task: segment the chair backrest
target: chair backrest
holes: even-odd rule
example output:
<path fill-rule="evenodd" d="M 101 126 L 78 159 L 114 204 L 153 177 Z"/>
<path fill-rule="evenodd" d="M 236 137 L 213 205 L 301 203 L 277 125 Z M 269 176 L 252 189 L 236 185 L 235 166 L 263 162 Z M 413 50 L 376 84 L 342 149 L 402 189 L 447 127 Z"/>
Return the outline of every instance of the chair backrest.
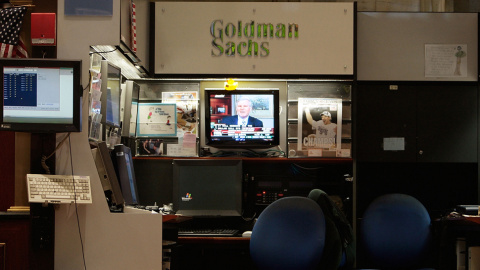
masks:
<path fill-rule="evenodd" d="M 264 209 L 258 218 L 253 228 L 250 243 L 250 252 L 252 260 L 259 269 L 273 269 L 277 270 L 288 269 L 313 269 L 317 268 L 323 253 L 325 241 L 325 219 L 322 211 L 318 205 L 313 200 L 303 197 L 286 197 L 274 202 Z"/>
<path fill-rule="evenodd" d="M 349 269 L 353 267 L 356 255 L 356 244 L 353 230 L 345 215 L 335 202 L 330 198 L 326 192 L 320 189 L 314 189 L 309 192 L 308 197 L 316 202 L 320 207 L 325 215 L 326 223 L 326 249 L 320 265 L 326 269 L 337 269 L 341 267 L 344 269 Z"/>
<path fill-rule="evenodd" d="M 387 268 L 406 269 L 417 266 L 423 260 L 429 249 L 431 238 L 431 219 L 426 209 L 421 202 L 409 195 L 403 194 L 388 194 L 376 198 L 368 207 L 363 216 L 360 231 L 362 245 L 371 261 L 377 267 Z"/>

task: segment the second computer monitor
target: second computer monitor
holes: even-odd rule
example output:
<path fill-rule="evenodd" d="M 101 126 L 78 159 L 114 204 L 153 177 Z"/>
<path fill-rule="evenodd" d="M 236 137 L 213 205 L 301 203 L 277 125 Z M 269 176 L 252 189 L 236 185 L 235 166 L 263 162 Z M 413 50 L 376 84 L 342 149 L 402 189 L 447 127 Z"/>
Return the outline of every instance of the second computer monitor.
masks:
<path fill-rule="evenodd" d="M 175 213 L 191 216 L 241 216 L 242 212 L 242 160 L 225 160 L 211 159 L 207 160 L 193 159 L 179 159 L 173 161 L 173 202 Z"/>
<path fill-rule="evenodd" d="M 123 145 L 115 145 L 113 153 L 112 159 L 115 159 L 116 170 L 117 172 L 122 192 L 126 205 L 138 205 L 139 203 L 136 180 L 132 157 L 131 149 Z"/>

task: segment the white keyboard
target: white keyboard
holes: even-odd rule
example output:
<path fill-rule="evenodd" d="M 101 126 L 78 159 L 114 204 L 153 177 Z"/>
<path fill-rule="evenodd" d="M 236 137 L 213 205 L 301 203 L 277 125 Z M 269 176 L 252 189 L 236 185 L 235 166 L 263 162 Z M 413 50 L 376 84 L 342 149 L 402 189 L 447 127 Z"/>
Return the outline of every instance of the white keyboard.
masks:
<path fill-rule="evenodd" d="M 56 175 L 32 174 L 27 174 L 28 199 L 30 203 L 65 203 L 69 204 L 75 202 L 81 204 L 91 204 L 92 200 L 90 180 L 89 176 Z"/>

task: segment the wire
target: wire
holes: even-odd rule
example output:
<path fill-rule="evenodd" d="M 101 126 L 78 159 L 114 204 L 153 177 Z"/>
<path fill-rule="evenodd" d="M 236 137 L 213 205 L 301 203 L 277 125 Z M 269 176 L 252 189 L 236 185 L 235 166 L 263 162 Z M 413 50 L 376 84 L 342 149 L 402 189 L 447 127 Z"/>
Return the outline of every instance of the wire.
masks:
<path fill-rule="evenodd" d="M 119 49 L 118 48 L 114 48 L 116 49 L 110 51 L 96 52 L 90 52 L 89 55 L 95 54 L 110 53 L 115 51 Z"/>
<path fill-rule="evenodd" d="M 80 225 L 78 213 L 78 209 L 76 199 L 75 183 L 73 184 L 74 188 L 75 200 L 74 204 L 75 206 L 75 210 L 77 222 L 77 226 L 80 240 L 81 245 L 82 255 L 84 267 L 85 270 L 87 269 L 86 266 L 85 255 L 83 241 Z M 70 157 L 71 169 L 71 175 L 74 176 L 73 159 L 71 144 L 70 136 L 68 136 L 69 140 Z"/>
<path fill-rule="evenodd" d="M 90 88 L 90 85 L 92 81 L 92 77 L 91 70 L 89 70 L 89 80 L 87 85 L 84 89 L 83 87 L 83 92 L 86 92 L 84 91 Z"/>
<path fill-rule="evenodd" d="M 65 143 L 66 139 L 70 137 L 70 131 L 66 136 L 57 146 L 51 154 L 47 156 L 43 155 L 42 156 L 41 161 L 41 165 L 44 169 L 46 173 L 47 174 L 51 174 L 50 169 L 46 163 L 47 158 L 48 159 L 55 154 L 56 151 Z"/>

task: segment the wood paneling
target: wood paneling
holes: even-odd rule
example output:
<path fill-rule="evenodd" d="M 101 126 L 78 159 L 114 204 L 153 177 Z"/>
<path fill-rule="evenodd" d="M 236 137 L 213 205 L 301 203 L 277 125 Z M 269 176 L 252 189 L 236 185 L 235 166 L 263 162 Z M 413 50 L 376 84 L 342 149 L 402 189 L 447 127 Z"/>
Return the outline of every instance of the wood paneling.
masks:
<path fill-rule="evenodd" d="M 6 211 L 10 206 L 14 205 L 15 169 L 15 133 L 7 131 L 1 131 L 0 134 L 0 161 L 1 159 L 0 166 L 0 211 Z"/>

